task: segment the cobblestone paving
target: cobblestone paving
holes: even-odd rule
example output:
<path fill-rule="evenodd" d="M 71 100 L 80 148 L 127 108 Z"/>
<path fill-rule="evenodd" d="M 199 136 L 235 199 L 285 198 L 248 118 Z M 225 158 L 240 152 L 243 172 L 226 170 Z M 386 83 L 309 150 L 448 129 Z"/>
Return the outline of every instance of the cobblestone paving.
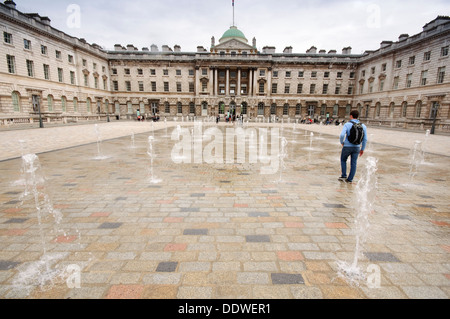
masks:
<path fill-rule="evenodd" d="M 450 298 L 450 225 L 449 156 L 427 153 L 415 175 L 411 176 L 411 149 L 389 145 L 389 139 L 380 144 L 373 142 L 360 160 L 355 182 L 351 184 L 340 183 L 339 142 L 331 128 L 314 126 L 314 137 L 302 126 L 285 125 L 282 132 L 288 143 L 284 170 L 271 175 L 260 174 L 261 164 L 177 164 L 170 158 L 175 142 L 170 139 L 174 123 L 167 130 L 161 122 L 154 133 L 136 123 L 101 125 L 100 130 L 114 130 L 117 135 L 101 142 L 102 159 L 98 157 L 99 148 L 86 126 L 72 126 L 70 130 L 78 129 L 77 136 L 90 136 L 76 145 L 41 135 L 41 145 L 55 143 L 54 150 L 43 149 L 47 153 L 39 153 L 40 170 L 46 182 L 40 181 L 35 193 L 24 194 L 26 187 L 21 158 L 0 161 L 0 298 L 87 298 L 216 299 L 257 298 L 280 299 L 307 298 Z M 338 275 L 338 261 L 353 261 L 355 245 L 356 184 L 369 157 L 378 158 L 376 201 L 369 219 L 371 227 L 358 264 L 368 277 L 354 285 Z M 151 183 L 149 156 L 147 152 L 149 135 L 154 135 L 154 173 L 161 183 Z M 374 265 L 380 272 L 379 287 L 371 287 L 368 281 L 374 273 L 365 271 Z M 46 210 L 49 206 L 62 214 L 59 223 Z M 380 141 L 383 130 L 373 130 L 373 140 Z M 425 133 L 408 139 L 425 139 Z M 450 142 L 448 136 L 441 148 L 447 148 Z M 132 148 L 131 131 L 136 133 Z M 14 131 L 18 135 L 32 131 Z M 43 214 L 40 219 L 36 205 Z"/>

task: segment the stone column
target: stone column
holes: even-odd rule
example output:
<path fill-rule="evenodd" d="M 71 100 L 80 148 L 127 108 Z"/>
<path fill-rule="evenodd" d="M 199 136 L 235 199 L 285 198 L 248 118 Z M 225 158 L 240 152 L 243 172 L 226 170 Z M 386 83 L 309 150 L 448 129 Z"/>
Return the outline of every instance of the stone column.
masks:
<path fill-rule="evenodd" d="M 200 69 L 197 65 L 195 69 L 196 70 L 195 75 L 195 92 L 196 96 L 199 96 L 200 94 L 199 83 L 200 83 L 199 79 L 200 81 Z"/>
<path fill-rule="evenodd" d="M 254 69 L 250 68 L 248 70 L 249 77 L 248 94 L 249 96 L 253 96 L 253 70 Z"/>
<path fill-rule="evenodd" d="M 214 70 L 214 81 L 215 79 L 214 88 L 215 94 L 213 95 L 217 96 L 219 94 L 218 89 L 218 70 L 216 67 Z"/>
<path fill-rule="evenodd" d="M 241 94 L 241 68 L 238 68 L 238 76 L 237 91 L 237 96 L 240 96 Z"/>
<path fill-rule="evenodd" d="M 212 96 L 214 95 L 214 82 L 215 84 L 214 75 L 214 70 L 212 67 L 210 70 L 210 82 L 209 80 L 210 85 L 209 89 L 211 97 Z"/>
<path fill-rule="evenodd" d="M 229 94 L 230 84 L 230 69 L 228 68 L 226 68 L 226 96 L 229 96 L 230 92 Z"/>
<path fill-rule="evenodd" d="M 268 68 L 268 77 L 267 84 L 268 88 L 267 97 L 270 97 L 271 95 L 272 87 L 271 89 L 272 83 L 271 85 L 272 81 L 272 68 Z"/>
<path fill-rule="evenodd" d="M 254 72 L 253 81 L 253 95 L 257 95 L 258 89 L 257 74 L 257 70 L 255 67 L 253 71 Z"/>

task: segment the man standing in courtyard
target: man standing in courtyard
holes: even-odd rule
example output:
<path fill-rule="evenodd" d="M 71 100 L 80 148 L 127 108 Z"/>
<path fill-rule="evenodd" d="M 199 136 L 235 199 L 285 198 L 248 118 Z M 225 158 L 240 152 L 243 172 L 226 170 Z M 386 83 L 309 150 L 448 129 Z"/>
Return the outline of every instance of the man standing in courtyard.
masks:
<path fill-rule="evenodd" d="M 359 116 L 359 112 L 355 110 L 350 113 L 350 121 L 345 124 L 340 135 L 340 142 L 343 147 L 341 155 L 341 171 L 343 175 L 338 179 L 347 183 L 352 183 L 356 173 L 358 157 L 363 156 L 367 143 L 367 127 L 358 120 Z M 351 158 L 351 166 L 350 173 L 347 177 L 347 161 L 350 156 Z"/>

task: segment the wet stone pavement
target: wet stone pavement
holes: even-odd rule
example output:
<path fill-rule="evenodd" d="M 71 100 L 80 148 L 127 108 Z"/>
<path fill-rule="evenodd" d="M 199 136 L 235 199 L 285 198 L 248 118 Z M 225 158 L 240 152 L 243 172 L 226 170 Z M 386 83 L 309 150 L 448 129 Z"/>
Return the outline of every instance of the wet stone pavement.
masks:
<path fill-rule="evenodd" d="M 170 157 L 175 144 L 164 129 L 134 135 L 134 149 L 129 135 L 101 142 L 100 148 L 94 143 L 38 154 L 40 166 L 36 171 L 34 189 L 22 170 L 23 160 L 18 158 L 0 162 L 0 299 L 72 298 L 229 299 L 359 298 L 368 299 L 411 298 L 450 298 L 450 224 L 449 157 L 427 153 L 415 172 L 411 175 L 411 149 L 372 143 L 360 161 L 354 184 L 340 183 L 339 142 L 336 136 L 315 132 L 313 137 L 304 128 L 285 125 L 281 133 L 288 141 L 283 169 L 271 174 L 261 174 L 262 162 L 237 164 L 177 163 Z M 352 262 L 355 252 L 355 200 L 357 185 L 369 156 L 378 159 L 376 198 L 369 219 L 370 227 L 357 264 L 367 276 L 355 284 L 338 275 L 338 261 Z M 153 172 L 159 183 L 151 182 L 148 138 L 153 134 Z M 371 283 L 378 277 L 377 286 Z"/>

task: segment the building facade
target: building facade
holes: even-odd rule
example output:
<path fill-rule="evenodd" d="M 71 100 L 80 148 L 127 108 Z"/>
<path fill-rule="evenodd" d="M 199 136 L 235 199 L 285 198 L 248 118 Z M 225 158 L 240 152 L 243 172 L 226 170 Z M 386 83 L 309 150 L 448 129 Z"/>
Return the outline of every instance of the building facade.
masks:
<path fill-rule="evenodd" d="M 421 33 L 413 36 L 401 35 L 396 42 L 382 41 L 379 50 L 353 55 L 349 46 L 338 52 L 334 50 L 326 51 L 312 47 L 305 53 L 292 53 L 292 47 L 286 47 L 282 53 L 276 53 L 276 48 L 267 46 L 258 51 L 255 38 L 250 42 L 236 26 L 230 27 L 217 42 L 212 36 L 210 50 L 199 45 L 196 52 L 183 52 L 179 46 L 159 48 L 155 45 L 140 50 L 132 45 L 116 45 L 113 51 L 104 50 L 99 46 L 71 36 L 51 27 L 49 17 L 19 12 L 13 1 L 9 0 L 0 5 L 0 31 L 3 36 L 0 48 L 0 125 L 38 121 L 67 123 L 73 121 L 117 119 L 134 119 L 138 109 L 149 117 L 156 113 L 169 119 L 182 116 L 199 117 L 215 116 L 231 111 L 251 119 L 276 117 L 295 120 L 310 117 L 320 121 L 330 118 L 344 120 L 353 109 L 359 110 L 365 123 L 376 126 L 423 130 L 435 127 L 437 131 L 450 132 L 450 81 L 447 73 L 449 69 L 450 18 L 441 16 L 425 25 Z"/>

